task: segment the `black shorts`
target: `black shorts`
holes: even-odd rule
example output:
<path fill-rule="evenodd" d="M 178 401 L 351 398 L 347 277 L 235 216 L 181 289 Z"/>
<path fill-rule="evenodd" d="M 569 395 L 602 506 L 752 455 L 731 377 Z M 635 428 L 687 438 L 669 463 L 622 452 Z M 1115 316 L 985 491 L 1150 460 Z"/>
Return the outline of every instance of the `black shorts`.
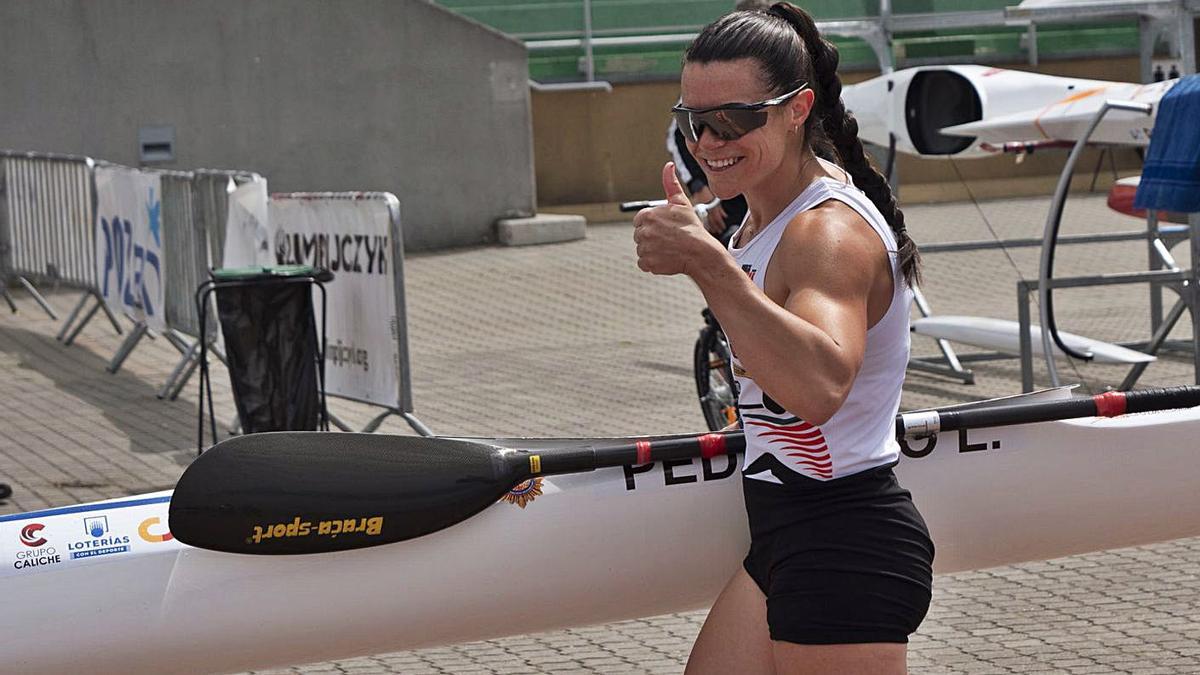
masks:
<path fill-rule="evenodd" d="M 771 639 L 801 644 L 906 643 L 926 615 L 931 598 L 934 545 L 908 491 L 900 487 L 890 465 L 829 481 L 817 481 L 784 469 L 775 473 L 786 478 L 785 485 L 743 478 L 745 499 L 751 533 L 751 546 L 743 566 L 767 598 L 767 617 Z"/>

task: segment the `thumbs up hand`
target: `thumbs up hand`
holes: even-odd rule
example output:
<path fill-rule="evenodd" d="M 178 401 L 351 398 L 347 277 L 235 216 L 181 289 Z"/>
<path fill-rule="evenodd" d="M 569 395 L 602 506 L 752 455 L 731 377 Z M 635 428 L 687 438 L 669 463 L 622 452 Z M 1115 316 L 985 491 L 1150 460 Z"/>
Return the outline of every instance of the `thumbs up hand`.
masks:
<path fill-rule="evenodd" d="M 635 216 L 634 240 L 637 247 L 638 267 L 644 271 L 662 275 L 689 274 L 708 256 L 721 251 L 720 243 L 709 235 L 697 215 L 677 177 L 674 164 L 670 161 L 663 167 L 662 178 L 666 204 L 641 210 Z"/>
<path fill-rule="evenodd" d="M 682 206 L 691 208 L 692 204 L 686 195 L 682 186 L 679 181 L 673 162 L 667 162 L 664 166 L 662 172 L 662 179 L 665 196 L 669 204 Z"/>

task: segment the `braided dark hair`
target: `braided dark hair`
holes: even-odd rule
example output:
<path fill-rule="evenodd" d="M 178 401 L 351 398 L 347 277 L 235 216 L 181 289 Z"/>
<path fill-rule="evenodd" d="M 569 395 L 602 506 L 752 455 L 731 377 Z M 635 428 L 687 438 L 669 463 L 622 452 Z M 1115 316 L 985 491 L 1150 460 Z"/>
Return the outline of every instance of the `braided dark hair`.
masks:
<path fill-rule="evenodd" d="M 858 125 L 841 100 L 842 83 L 837 73 L 839 55 L 835 46 L 822 37 L 812 17 L 805 11 L 789 3 L 779 1 L 766 10 L 740 11 L 726 15 L 705 27 L 684 53 L 684 62 L 704 63 L 753 58 L 760 64 L 769 92 L 785 93 L 807 82 L 815 94 L 814 111 L 804 123 L 806 141 L 817 156 L 836 162 L 848 172 L 856 185 L 873 202 L 893 231 L 898 245 L 897 257 L 900 268 L 910 285 L 918 282 L 920 258 L 916 245 L 906 231 L 904 218 L 887 181 L 869 162 L 858 136 Z"/>

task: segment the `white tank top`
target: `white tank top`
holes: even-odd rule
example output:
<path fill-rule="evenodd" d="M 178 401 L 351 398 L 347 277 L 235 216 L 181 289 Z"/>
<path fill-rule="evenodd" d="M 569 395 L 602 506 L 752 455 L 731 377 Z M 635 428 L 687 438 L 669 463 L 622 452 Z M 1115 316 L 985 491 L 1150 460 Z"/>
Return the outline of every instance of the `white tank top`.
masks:
<path fill-rule="evenodd" d="M 899 269 L 895 235 L 873 203 L 855 187 L 824 176 L 815 180 L 770 223 L 739 249 L 741 227 L 731 239 L 729 249 L 736 262 L 762 290 L 771 258 L 789 222 L 800 213 L 833 198 L 855 209 L 880 237 L 887 249 L 892 270 L 894 291 L 889 308 L 880 321 L 868 329 L 864 360 L 842 407 L 821 426 L 812 425 L 784 409 L 768 397 L 742 367 L 736 356 L 737 344 L 730 344 L 734 352 L 733 365 L 746 440 L 745 465 L 747 469 L 764 455 L 770 454 L 779 461 L 770 463 L 818 480 L 831 480 L 897 461 L 899 454 L 894 419 L 897 412 L 910 351 L 909 315 L 912 293 Z M 746 471 L 746 477 L 773 482 L 782 482 L 769 470 Z"/>

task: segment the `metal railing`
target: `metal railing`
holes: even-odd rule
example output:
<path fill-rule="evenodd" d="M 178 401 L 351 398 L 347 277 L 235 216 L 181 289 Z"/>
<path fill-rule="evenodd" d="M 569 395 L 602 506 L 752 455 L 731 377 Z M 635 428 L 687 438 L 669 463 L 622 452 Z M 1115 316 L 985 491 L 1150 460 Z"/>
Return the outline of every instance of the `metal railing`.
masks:
<path fill-rule="evenodd" d="M 160 200 L 157 213 L 150 202 L 150 233 L 160 226 L 153 245 L 163 298 L 148 290 L 127 292 L 139 283 L 128 265 L 122 265 L 116 282 L 124 291 L 109 294 L 115 306 L 134 323 L 106 368 L 115 374 L 144 337 L 163 336 L 182 354 L 158 397 L 175 399 L 199 363 L 205 347 L 223 361 L 214 333 L 205 334 L 193 291 L 207 279 L 210 269 L 223 266 L 231 194 L 238 186 L 264 179 L 247 171 L 133 169 L 85 157 L 0 151 L 0 285 L 6 299 L 9 280 L 20 280 L 55 319 L 53 311 L 32 282 L 46 282 L 81 289 L 85 293 L 64 324 L 57 338 L 70 345 L 97 312 L 103 310 L 119 333 L 123 332 L 99 287 L 115 257 L 129 255 L 119 243 L 121 251 L 109 250 L 98 230 L 98 203 L 115 199 L 128 187 L 113 187 L 111 172 L 105 173 L 97 190 L 97 168 L 155 176 Z M 365 431 L 373 431 L 390 415 L 399 415 L 420 434 L 429 435 L 431 431 L 413 415 L 403 274 L 403 246 L 398 199 L 388 192 L 278 194 L 274 199 L 335 206 L 350 204 L 359 211 L 363 226 L 380 224 L 374 262 L 394 312 L 377 312 L 384 323 L 375 326 L 376 344 L 389 344 L 382 368 L 396 369 L 384 390 L 350 382 L 340 397 L 386 408 L 366 425 Z"/>
<path fill-rule="evenodd" d="M 229 194 L 238 185 L 263 178 L 253 172 L 200 169 L 192 172 L 188 184 L 190 216 L 190 227 L 185 231 L 176 231 L 167 237 L 168 243 L 176 242 L 187 251 L 167 252 L 173 283 L 168 288 L 167 321 L 173 332 L 169 337 L 183 355 L 158 392 L 158 398 L 175 400 L 198 366 L 201 347 L 202 326 L 198 308 L 194 300 L 194 290 L 207 280 L 209 269 L 222 267 L 225 237 L 227 225 Z M 209 334 L 207 349 L 223 362 L 225 358 L 213 334 Z M 164 183 L 164 197 L 168 187 Z"/>
<path fill-rule="evenodd" d="M 88 290 L 96 287 L 95 251 L 92 229 L 94 214 L 94 194 L 92 182 L 93 161 L 86 157 L 40 153 L 21 153 L 0 150 L 0 287 L 6 288 L 11 279 L 19 281 L 51 317 L 57 319 L 56 313 L 34 284 L 47 283 Z"/>
<path fill-rule="evenodd" d="M 1168 42 L 1173 54 L 1181 57 L 1184 75 L 1196 72 L 1196 58 L 1191 46 L 1194 40 L 1193 21 L 1200 13 L 1200 0 L 1143 0 L 1136 2 L 1125 0 L 1097 0 L 1087 3 L 1038 6 L 1020 4 L 1006 9 L 916 13 L 895 13 L 890 0 L 881 0 L 879 15 L 818 21 L 817 25 L 822 34 L 861 39 L 872 49 L 883 72 L 894 70 L 893 35 L 904 33 L 1023 26 L 1027 32 L 1024 45 L 1030 65 L 1038 65 L 1037 25 L 1137 19 L 1143 52 L 1152 51 L 1160 37 Z M 531 52 L 567 49 L 582 49 L 580 69 L 586 83 L 595 82 L 595 49 L 602 47 L 646 47 L 687 44 L 695 37 L 699 26 L 654 26 L 596 29 L 593 24 L 590 0 L 583 0 L 581 30 L 555 33 L 514 33 Z M 1149 81 L 1149 57 L 1143 54 L 1143 81 Z"/>

